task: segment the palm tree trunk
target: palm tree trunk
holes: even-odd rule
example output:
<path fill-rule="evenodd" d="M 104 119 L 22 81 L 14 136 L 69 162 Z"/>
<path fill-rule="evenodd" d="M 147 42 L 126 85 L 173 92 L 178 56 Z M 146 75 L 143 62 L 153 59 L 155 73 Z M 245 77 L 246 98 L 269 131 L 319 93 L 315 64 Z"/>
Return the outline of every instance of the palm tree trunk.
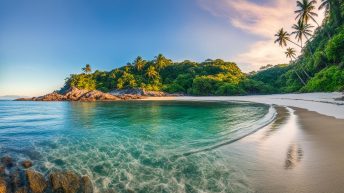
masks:
<path fill-rule="evenodd" d="M 301 48 L 303 47 L 294 42 L 290 40 L 288 40 L 288 41 Z"/>
<path fill-rule="evenodd" d="M 308 73 L 304 70 L 303 66 L 301 64 L 301 69 L 303 72 L 307 77 L 309 80 L 311 78 Z M 300 48 L 303 49 L 303 47 Z M 302 42 L 301 41 L 301 43 L 302 43 Z"/>
<path fill-rule="evenodd" d="M 297 76 L 303 85 L 306 86 L 306 84 L 299 74 L 298 74 L 296 70 L 295 71 L 295 72 Z"/>
<path fill-rule="evenodd" d="M 326 34 L 327 34 L 328 38 L 331 39 L 331 35 L 329 33 L 326 29 L 324 29 Z M 321 27 L 318 22 L 314 21 L 317 25 L 319 29 Z"/>

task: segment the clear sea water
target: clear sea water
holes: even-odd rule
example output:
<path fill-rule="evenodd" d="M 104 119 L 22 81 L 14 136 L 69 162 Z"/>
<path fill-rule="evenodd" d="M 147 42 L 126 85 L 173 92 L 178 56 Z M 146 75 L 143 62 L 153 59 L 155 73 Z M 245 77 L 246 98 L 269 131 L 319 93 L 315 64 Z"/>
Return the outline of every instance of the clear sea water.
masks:
<path fill-rule="evenodd" d="M 45 174 L 53 170 L 73 170 L 82 175 L 90 175 L 98 192 L 104 192 L 110 188 L 120 192 L 250 192 L 250 186 L 246 183 L 244 174 L 227 159 L 233 155 L 225 155 L 218 149 L 258 129 L 273 119 L 274 113 L 271 107 L 259 104 L 247 103 L 188 102 L 166 101 L 97 102 L 93 103 L 65 102 L 28 102 L 0 101 L 0 155 L 10 155 L 19 160 L 24 159 L 33 159 L 35 169 Z"/>

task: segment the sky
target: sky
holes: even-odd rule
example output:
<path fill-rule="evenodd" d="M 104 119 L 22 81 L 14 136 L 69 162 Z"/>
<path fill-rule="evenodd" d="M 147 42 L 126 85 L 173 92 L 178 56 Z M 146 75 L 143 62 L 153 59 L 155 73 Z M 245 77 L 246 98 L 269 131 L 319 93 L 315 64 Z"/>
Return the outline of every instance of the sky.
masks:
<path fill-rule="evenodd" d="M 283 27 L 288 30 L 295 21 L 293 12 L 297 3 L 292 0 L 96 0 L 0 0 L 0 95 L 11 95 L 34 96 L 45 94 L 63 87 L 64 79 L 73 73 L 79 73 L 85 64 L 91 64 L 93 69 L 110 70 L 132 61 L 139 55 L 147 59 L 153 59 L 157 54 L 161 53 L 175 61 L 192 60 L 200 62 L 209 58 L 214 59 L 219 58 L 237 63 L 244 72 L 256 70 L 262 65 L 287 63 L 283 49 L 274 44 L 274 35 L 279 28 Z"/>

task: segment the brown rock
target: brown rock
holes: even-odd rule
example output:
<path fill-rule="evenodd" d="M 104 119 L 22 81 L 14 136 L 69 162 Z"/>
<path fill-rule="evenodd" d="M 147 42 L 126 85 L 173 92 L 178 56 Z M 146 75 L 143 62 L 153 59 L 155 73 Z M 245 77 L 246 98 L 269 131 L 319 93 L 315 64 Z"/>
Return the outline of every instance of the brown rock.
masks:
<path fill-rule="evenodd" d="M 14 165 L 13 159 L 12 158 L 8 156 L 5 156 L 1 158 L 1 163 L 5 165 L 3 166 L 9 167 L 13 167 Z"/>
<path fill-rule="evenodd" d="M 0 178 L 0 193 L 7 193 L 7 186 L 6 181 L 2 178 Z"/>
<path fill-rule="evenodd" d="M 28 193 L 28 191 L 26 187 L 20 187 L 22 188 L 18 188 L 15 192 L 16 193 Z"/>
<path fill-rule="evenodd" d="M 75 193 L 79 190 L 80 186 L 80 177 L 73 172 L 69 171 L 66 172 L 55 172 L 51 174 L 50 175 L 50 180 L 52 188 L 52 191 L 56 193 Z"/>
<path fill-rule="evenodd" d="M 81 184 L 80 189 L 81 187 L 81 193 L 93 193 L 93 185 L 89 177 L 87 176 L 83 176 L 81 179 Z"/>
<path fill-rule="evenodd" d="M 32 193 L 43 193 L 47 187 L 47 183 L 43 175 L 39 173 L 32 170 L 27 170 L 26 173 L 28 181 L 28 184 L 30 189 Z"/>
<path fill-rule="evenodd" d="M 32 167 L 33 163 L 31 162 L 33 161 L 27 160 L 24 161 L 20 164 L 26 169 Z"/>

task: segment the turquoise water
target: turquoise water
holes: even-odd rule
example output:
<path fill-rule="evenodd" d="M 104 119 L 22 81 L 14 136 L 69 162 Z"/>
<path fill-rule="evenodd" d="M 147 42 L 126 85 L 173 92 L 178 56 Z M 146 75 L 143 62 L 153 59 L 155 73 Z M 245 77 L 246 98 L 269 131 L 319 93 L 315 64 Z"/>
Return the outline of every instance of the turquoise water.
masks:
<path fill-rule="evenodd" d="M 19 159 L 32 159 L 35 163 L 35 169 L 47 174 L 50 170 L 63 169 L 73 170 L 83 175 L 88 175 L 92 178 L 98 192 L 103 192 L 108 189 L 114 189 L 118 192 L 126 192 L 130 190 L 137 192 L 248 192 L 250 188 L 240 170 L 234 167 L 218 148 L 234 141 L 256 130 L 272 119 L 274 115 L 270 107 L 261 104 L 241 103 L 189 102 L 164 101 L 149 102 L 145 101 L 127 102 L 72 103 L 64 102 L 26 102 L 0 101 L 0 155 L 8 154 Z"/>

